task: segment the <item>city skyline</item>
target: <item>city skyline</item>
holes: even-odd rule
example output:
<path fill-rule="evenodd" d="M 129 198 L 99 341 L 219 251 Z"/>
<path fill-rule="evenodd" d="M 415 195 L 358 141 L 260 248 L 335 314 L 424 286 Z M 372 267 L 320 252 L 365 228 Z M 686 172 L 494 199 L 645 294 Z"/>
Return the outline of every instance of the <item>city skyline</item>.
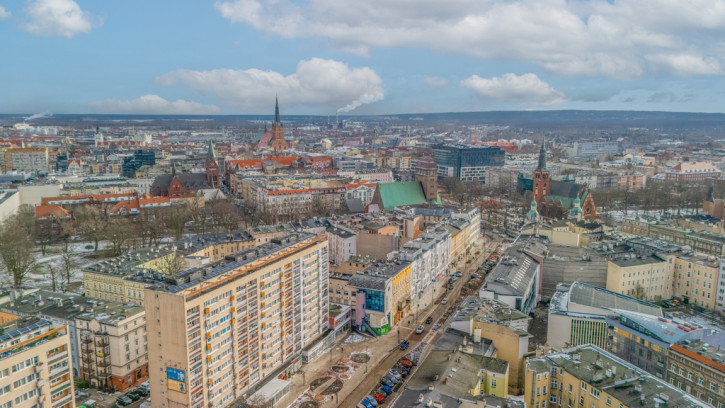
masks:
<path fill-rule="evenodd" d="M 718 112 L 723 98 L 721 44 L 716 40 L 723 30 L 723 2 L 645 4 L 628 1 L 563 2 L 559 1 L 475 2 L 461 0 L 443 7 L 436 2 L 418 3 L 414 9 L 406 2 L 393 2 L 373 7 L 367 2 L 333 2 L 318 0 L 300 4 L 287 1 L 232 0 L 203 3 L 174 3 L 172 10 L 167 2 L 110 4 L 68 0 L 1 1 L 0 6 L 0 36 L 7 39 L 0 47 L 8 57 L 0 72 L 6 79 L 0 112 L 179 114 L 267 114 L 273 95 L 278 95 L 286 114 L 367 114 L 549 109 L 636 110 Z"/>

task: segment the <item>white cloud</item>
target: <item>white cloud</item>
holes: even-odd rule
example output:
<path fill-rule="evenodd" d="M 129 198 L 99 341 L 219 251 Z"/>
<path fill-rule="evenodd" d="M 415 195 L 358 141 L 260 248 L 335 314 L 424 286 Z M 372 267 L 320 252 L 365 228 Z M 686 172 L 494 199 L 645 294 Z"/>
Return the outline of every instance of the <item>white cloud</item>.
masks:
<path fill-rule="evenodd" d="M 703 72 L 711 72 L 714 63 L 720 63 L 722 53 L 717 51 L 725 32 L 725 0 L 530 0 L 354 0 L 310 0 L 306 2 L 287 0 L 228 0 L 215 2 L 215 7 L 223 17 L 234 23 L 245 24 L 269 34 L 289 38 L 312 37 L 328 39 L 341 49 L 365 56 L 371 47 L 424 47 L 446 52 L 456 52 L 494 60 L 531 62 L 560 74 L 634 78 L 647 74 L 650 69 L 678 75 L 698 75 Z M 704 65 L 692 64 L 650 66 L 645 55 L 676 54 L 687 48 L 688 54 L 697 59 L 715 61 Z"/>
<path fill-rule="evenodd" d="M 672 54 L 657 54 L 644 56 L 646 59 L 656 67 L 679 76 L 706 75 L 715 75 L 722 74 L 723 70 L 719 60 L 711 56 L 702 56 L 683 53 L 676 53 Z"/>
<path fill-rule="evenodd" d="M 448 80 L 434 76 L 427 76 L 426 75 L 425 80 L 426 85 L 433 87 L 442 87 L 448 84 Z"/>
<path fill-rule="evenodd" d="M 532 73 L 523 74 L 519 76 L 512 73 L 506 73 L 499 77 L 487 78 L 482 78 L 477 75 L 474 75 L 466 79 L 461 81 L 461 85 L 473 90 L 479 98 L 505 102 L 513 102 L 525 106 L 553 105 L 560 104 L 566 101 L 566 97 L 563 93 L 552 88 L 548 83 L 544 82 L 536 75 Z"/>
<path fill-rule="evenodd" d="M 132 100 L 125 100 L 109 99 L 93 102 L 88 105 L 97 112 L 113 114 L 163 114 L 196 115 L 218 114 L 222 111 L 219 107 L 212 105 L 205 105 L 195 102 L 187 101 L 183 100 L 169 101 L 155 94 L 148 94 Z"/>
<path fill-rule="evenodd" d="M 26 10 L 28 20 L 23 26 L 26 31 L 32 34 L 46 36 L 55 36 L 71 38 L 77 35 L 89 32 L 94 26 L 98 26 L 102 24 L 100 20 L 93 17 L 90 13 L 83 11 L 75 1 L 71 0 L 35 0 L 30 2 Z"/>
<path fill-rule="evenodd" d="M 8 11 L 2 6 L 0 6 L 0 20 L 2 20 L 10 18 L 12 14 Z"/>
<path fill-rule="evenodd" d="M 206 71 L 180 70 L 174 71 L 156 78 L 156 82 L 161 85 L 184 85 L 196 91 L 212 93 L 229 106 L 248 112 L 266 112 L 270 109 L 267 102 L 276 94 L 284 105 L 308 105 L 316 107 L 323 106 L 344 112 L 348 112 L 361 106 L 381 100 L 384 96 L 382 79 L 370 67 L 351 68 L 346 64 L 338 61 L 313 58 L 299 62 L 295 73 L 286 76 L 278 72 L 255 69 L 240 70 L 226 69 L 218 69 Z"/>

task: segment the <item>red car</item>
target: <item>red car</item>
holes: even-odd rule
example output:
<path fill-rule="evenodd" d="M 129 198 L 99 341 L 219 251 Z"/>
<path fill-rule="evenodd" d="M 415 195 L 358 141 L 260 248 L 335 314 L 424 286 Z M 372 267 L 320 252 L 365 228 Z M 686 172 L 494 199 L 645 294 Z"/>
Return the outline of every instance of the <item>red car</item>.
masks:
<path fill-rule="evenodd" d="M 372 396 L 378 403 L 382 403 L 383 402 L 385 397 L 381 396 L 383 395 L 377 393 L 373 393 Z"/>
<path fill-rule="evenodd" d="M 411 361 L 407 360 L 401 360 L 400 364 L 401 363 L 404 366 L 410 368 L 414 365 L 413 364 Z"/>

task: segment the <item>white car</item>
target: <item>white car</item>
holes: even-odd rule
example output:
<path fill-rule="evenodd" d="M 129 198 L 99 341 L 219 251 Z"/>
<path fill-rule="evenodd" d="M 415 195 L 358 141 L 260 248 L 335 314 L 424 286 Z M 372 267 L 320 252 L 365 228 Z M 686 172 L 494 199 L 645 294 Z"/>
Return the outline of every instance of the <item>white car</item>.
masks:
<path fill-rule="evenodd" d="M 423 327 L 425 326 L 421 325 L 415 330 L 416 334 L 421 334 L 423 333 L 425 328 Z"/>

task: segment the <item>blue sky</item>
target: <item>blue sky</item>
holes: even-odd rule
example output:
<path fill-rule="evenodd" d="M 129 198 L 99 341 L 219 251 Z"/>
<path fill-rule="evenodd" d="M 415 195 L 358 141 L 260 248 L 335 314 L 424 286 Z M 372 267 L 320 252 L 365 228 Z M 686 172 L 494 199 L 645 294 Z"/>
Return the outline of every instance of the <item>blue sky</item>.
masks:
<path fill-rule="evenodd" d="M 445 0 L 317 0 L 121 1 L 99 0 L 0 0 L 0 75 L 3 79 L 0 95 L 0 113 L 137 113 L 222 114 L 271 113 L 275 93 L 279 95 L 283 113 L 294 114 L 349 112 L 360 114 L 525 109 L 594 109 L 722 112 L 725 105 L 724 66 L 725 44 L 725 0 L 614 0 Z"/>

